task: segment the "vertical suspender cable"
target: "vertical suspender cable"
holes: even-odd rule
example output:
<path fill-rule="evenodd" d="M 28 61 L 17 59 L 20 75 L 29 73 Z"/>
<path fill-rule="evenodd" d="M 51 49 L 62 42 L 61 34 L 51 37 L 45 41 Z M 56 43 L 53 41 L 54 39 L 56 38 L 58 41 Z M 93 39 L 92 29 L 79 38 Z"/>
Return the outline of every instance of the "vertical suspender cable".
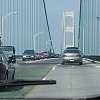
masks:
<path fill-rule="evenodd" d="M 46 19 L 48 30 L 50 39 L 51 41 L 51 38 L 49 26 L 47 15 L 46 9 L 45 0 L 43 0 L 44 7 Z M 53 50 L 53 54 L 54 52 L 53 45 L 52 41 L 50 42 Z"/>
<path fill-rule="evenodd" d="M 82 0 L 80 0 L 80 8 L 79 21 L 79 28 L 78 41 L 78 48 L 79 48 L 80 36 L 80 30 L 81 18 L 81 12 L 82 4 Z"/>

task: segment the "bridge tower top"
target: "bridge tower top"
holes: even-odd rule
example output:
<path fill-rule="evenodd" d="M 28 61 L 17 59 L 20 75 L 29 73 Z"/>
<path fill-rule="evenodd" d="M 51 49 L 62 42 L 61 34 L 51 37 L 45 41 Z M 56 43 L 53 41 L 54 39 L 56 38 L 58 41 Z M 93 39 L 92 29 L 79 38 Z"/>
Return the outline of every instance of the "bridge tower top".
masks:
<path fill-rule="evenodd" d="M 65 50 L 66 47 L 70 46 L 74 47 L 72 46 L 75 46 L 75 27 L 74 16 L 74 12 L 63 12 L 63 16 L 62 25 L 63 32 L 62 30 L 62 50 Z M 68 26 L 69 23 L 67 22 L 66 24 L 66 19 L 67 21 L 69 16 L 70 17 L 72 21 L 71 20 L 71 25 Z M 68 42 L 68 39 L 70 39 L 71 43 Z"/>

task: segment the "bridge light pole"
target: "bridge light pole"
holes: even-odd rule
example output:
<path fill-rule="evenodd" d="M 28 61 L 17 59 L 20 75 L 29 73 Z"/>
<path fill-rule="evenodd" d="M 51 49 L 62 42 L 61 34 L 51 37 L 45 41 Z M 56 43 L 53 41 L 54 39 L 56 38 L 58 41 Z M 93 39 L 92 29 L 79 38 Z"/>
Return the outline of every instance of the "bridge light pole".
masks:
<path fill-rule="evenodd" d="M 4 28 L 4 20 L 6 20 L 10 15 L 12 15 L 12 14 L 18 14 L 17 12 L 11 12 L 11 13 L 9 13 L 1 18 L 1 37 L 2 37 L 2 35 L 4 35 L 4 33 L 3 33 L 3 28 Z M 4 39 L 4 42 L 5 42 L 5 39 Z M 3 43 L 0 43 L 0 45 Z M 5 38 L 4 36 L 3 38 Z M 2 42 L 2 41 L 1 41 Z"/>
<path fill-rule="evenodd" d="M 41 33 L 44 33 L 42 32 L 38 32 L 37 34 L 33 34 L 34 38 L 33 36 L 34 42 L 34 49 L 36 52 L 36 47 L 35 49 L 36 45 L 35 47 L 36 41 L 35 40 L 37 36 Z"/>
<path fill-rule="evenodd" d="M 47 50 L 47 46 L 50 41 L 51 43 L 51 40 L 48 40 L 46 43 L 46 48 Z"/>
<path fill-rule="evenodd" d="M 57 51 L 59 51 L 59 48 L 58 48 L 55 50 L 57 54 Z"/>

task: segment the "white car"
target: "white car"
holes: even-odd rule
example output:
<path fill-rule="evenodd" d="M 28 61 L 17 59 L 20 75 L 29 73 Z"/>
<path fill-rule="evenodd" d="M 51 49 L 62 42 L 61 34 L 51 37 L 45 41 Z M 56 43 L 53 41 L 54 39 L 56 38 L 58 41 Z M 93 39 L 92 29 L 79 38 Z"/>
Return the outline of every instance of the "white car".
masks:
<path fill-rule="evenodd" d="M 66 49 L 63 54 L 62 57 L 62 64 L 69 63 L 79 63 L 79 65 L 82 65 L 83 61 L 82 52 L 81 54 L 80 50 L 76 49 Z"/>

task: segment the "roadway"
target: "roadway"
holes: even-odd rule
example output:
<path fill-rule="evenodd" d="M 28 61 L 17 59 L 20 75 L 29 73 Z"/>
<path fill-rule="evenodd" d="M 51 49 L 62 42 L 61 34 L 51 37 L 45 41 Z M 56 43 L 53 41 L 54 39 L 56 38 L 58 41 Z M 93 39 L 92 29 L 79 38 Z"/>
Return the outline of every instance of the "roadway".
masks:
<path fill-rule="evenodd" d="M 70 64 L 62 65 L 60 64 L 60 60 L 58 59 L 51 59 L 53 60 L 49 60 L 45 61 L 46 65 L 48 66 L 48 65 L 52 66 L 52 70 L 43 78 L 44 80 L 48 79 L 52 79 L 57 81 L 57 84 L 53 85 L 46 85 L 36 86 L 24 97 L 27 98 L 88 98 L 100 95 L 100 64 L 94 64 L 89 61 L 85 60 L 84 59 L 83 65 L 74 64 Z M 42 63 L 43 65 L 43 62 Z"/>
<path fill-rule="evenodd" d="M 52 58 L 52 59 L 39 60 L 33 61 L 26 61 L 18 60 L 16 64 L 14 64 L 16 68 L 16 72 L 15 77 L 17 79 L 41 79 L 45 80 L 48 79 L 52 79 L 57 81 L 57 84 L 51 85 L 45 85 L 27 86 L 22 86 L 10 87 L 5 90 L 0 92 L 0 98 L 61 98 L 85 98 L 97 96 L 100 96 L 100 64 L 92 63 L 89 61 L 85 60 L 83 61 L 83 65 L 73 64 L 60 65 L 60 59 L 56 58 Z"/>

